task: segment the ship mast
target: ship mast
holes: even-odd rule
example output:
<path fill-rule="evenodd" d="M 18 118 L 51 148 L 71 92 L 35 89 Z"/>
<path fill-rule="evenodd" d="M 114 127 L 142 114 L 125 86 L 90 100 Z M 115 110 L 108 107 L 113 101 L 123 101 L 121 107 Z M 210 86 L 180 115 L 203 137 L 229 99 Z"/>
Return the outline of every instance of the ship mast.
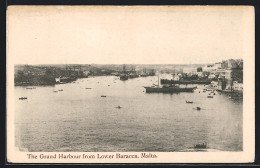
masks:
<path fill-rule="evenodd" d="M 126 67 L 124 63 L 123 65 L 123 72 L 125 75 L 126 71 Z"/>
<path fill-rule="evenodd" d="M 158 75 L 158 86 L 157 86 L 159 89 L 159 82 L 160 84 L 159 77 L 159 73 Z"/>

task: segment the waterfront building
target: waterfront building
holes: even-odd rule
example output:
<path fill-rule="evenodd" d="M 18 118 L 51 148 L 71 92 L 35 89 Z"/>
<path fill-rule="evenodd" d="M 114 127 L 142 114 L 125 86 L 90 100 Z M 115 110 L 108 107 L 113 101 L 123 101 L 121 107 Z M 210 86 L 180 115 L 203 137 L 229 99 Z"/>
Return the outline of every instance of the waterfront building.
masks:
<path fill-rule="evenodd" d="M 175 76 L 174 76 L 173 80 L 175 81 L 179 81 L 180 79 L 181 78 L 177 75 Z"/>
<path fill-rule="evenodd" d="M 204 77 L 204 76 L 203 72 L 197 72 L 197 74 L 199 78 Z"/>
<path fill-rule="evenodd" d="M 83 71 L 83 76 L 88 76 L 90 72 L 91 71 Z"/>
<path fill-rule="evenodd" d="M 195 67 L 184 67 L 183 69 L 183 73 L 189 74 L 193 75 L 191 74 L 196 74 L 197 72 L 197 68 Z"/>
<path fill-rule="evenodd" d="M 230 69 L 227 69 L 219 75 L 218 79 L 219 83 L 219 87 L 220 85 L 219 89 L 222 90 L 232 90 L 233 81 L 232 80 L 232 69 L 228 68 Z"/>
<path fill-rule="evenodd" d="M 59 78 L 55 78 L 55 83 L 60 83 L 61 81 L 60 80 L 60 76 Z"/>
<path fill-rule="evenodd" d="M 222 72 L 221 72 L 218 79 L 219 83 L 219 89 L 224 90 L 243 90 L 243 69 L 239 68 L 229 68 Z"/>
<path fill-rule="evenodd" d="M 216 77 L 216 75 L 215 74 L 211 74 L 207 77 L 210 79 L 212 79 Z"/>
<path fill-rule="evenodd" d="M 217 69 L 215 70 L 220 69 L 222 68 L 222 63 L 220 62 L 216 63 L 215 62 L 214 67 Z"/>
<path fill-rule="evenodd" d="M 165 74 L 160 74 L 160 79 L 170 80 L 174 80 L 174 77 L 177 75 L 172 74 L 174 75 L 170 74 L 167 74 L 163 73 Z"/>
<path fill-rule="evenodd" d="M 219 86 L 217 81 L 212 81 L 207 87 L 211 89 L 219 89 Z"/>
<path fill-rule="evenodd" d="M 223 63 L 219 62 L 214 64 L 209 64 L 204 67 L 203 70 L 205 72 L 215 73 L 220 69 L 222 68 L 222 64 Z"/>
<path fill-rule="evenodd" d="M 233 84 L 233 89 L 239 91 L 243 91 L 243 83 L 238 83 L 238 81 L 234 81 Z"/>
<path fill-rule="evenodd" d="M 206 64 L 204 68 L 203 66 L 203 72 L 211 72 L 216 70 L 214 66 L 214 64 L 208 64 L 207 66 Z"/>

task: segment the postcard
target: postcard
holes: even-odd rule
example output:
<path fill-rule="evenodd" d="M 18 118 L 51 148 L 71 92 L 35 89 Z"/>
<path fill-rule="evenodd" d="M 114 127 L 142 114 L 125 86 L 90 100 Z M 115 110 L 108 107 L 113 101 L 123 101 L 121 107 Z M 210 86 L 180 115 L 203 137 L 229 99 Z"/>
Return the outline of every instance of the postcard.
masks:
<path fill-rule="evenodd" d="M 7 161 L 11 163 L 247 163 L 254 162 L 255 148 L 255 99 L 254 82 L 255 20 L 254 7 L 250 6 L 9 6 L 7 10 L 7 155 Z"/>

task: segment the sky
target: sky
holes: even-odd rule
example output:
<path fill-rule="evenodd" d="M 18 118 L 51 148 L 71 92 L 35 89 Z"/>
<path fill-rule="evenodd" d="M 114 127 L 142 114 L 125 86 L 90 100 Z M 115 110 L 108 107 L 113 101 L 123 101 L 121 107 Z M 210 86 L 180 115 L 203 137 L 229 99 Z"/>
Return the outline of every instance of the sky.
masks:
<path fill-rule="evenodd" d="M 141 7 L 139 6 L 128 7 L 124 6 L 106 6 L 93 7 L 80 6 L 12 6 L 8 8 L 7 19 L 7 53 L 8 60 L 16 64 L 89 64 L 93 63 L 98 64 L 190 64 L 213 63 L 228 59 L 241 59 L 246 55 L 248 44 L 252 44 L 252 39 L 253 25 L 252 8 L 248 7 L 232 7 L 182 6 Z"/>

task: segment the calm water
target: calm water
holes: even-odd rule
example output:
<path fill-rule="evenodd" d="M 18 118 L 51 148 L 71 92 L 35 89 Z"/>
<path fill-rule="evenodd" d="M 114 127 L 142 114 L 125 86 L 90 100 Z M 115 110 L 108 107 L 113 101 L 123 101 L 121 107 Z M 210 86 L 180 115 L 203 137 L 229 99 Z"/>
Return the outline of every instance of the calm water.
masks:
<path fill-rule="evenodd" d="M 157 82 L 157 77 L 150 77 L 131 79 L 124 81 L 120 81 L 117 77 L 111 76 L 106 77 L 99 77 L 80 79 L 73 83 L 64 84 L 46 87 L 38 86 L 34 89 L 30 90 L 25 87 L 15 87 L 16 127 L 16 146 L 21 149 L 25 149 L 32 152 L 65 151 L 85 152 L 108 151 L 114 152 L 125 151 L 184 151 L 193 147 L 194 144 L 201 143 L 207 143 L 208 148 L 224 151 L 239 151 L 243 150 L 242 119 L 242 101 L 238 101 L 228 98 L 228 96 L 216 94 L 213 99 L 207 98 L 208 93 L 202 93 L 203 85 L 197 85 L 199 88 L 192 93 L 168 94 L 147 94 L 142 86 L 149 86 Z M 202 107 L 201 111 L 192 109 L 197 106 Z M 194 101 L 194 104 L 186 104 L 186 100 Z M 28 100 L 19 100 L 19 97 L 28 97 Z M 64 90 L 57 93 L 52 91 L 62 89 Z M 115 108 L 122 105 L 121 109 Z M 105 94 L 107 97 L 100 97 Z"/>

